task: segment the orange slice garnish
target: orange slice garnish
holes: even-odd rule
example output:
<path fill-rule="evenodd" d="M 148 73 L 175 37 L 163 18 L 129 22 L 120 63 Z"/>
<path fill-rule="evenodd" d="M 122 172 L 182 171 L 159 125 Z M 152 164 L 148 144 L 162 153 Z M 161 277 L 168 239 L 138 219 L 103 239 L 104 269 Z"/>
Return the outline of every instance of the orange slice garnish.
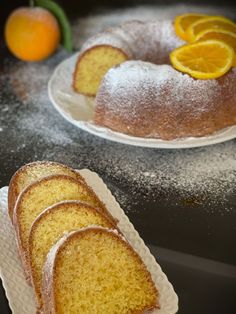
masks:
<path fill-rule="evenodd" d="M 223 41 L 229 45 L 234 49 L 235 55 L 233 66 L 236 66 L 236 33 L 231 32 L 226 30 L 220 29 L 209 29 L 201 32 L 195 37 L 195 41 L 201 41 L 210 39 L 219 40 Z"/>
<path fill-rule="evenodd" d="M 180 71 L 188 74 L 195 78 L 202 79 L 210 79 L 217 78 L 223 75 L 230 70 L 232 66 L 234 58 L 234 51 L 232 47 L 225 43 L 221 41 L 215 40 L 209 40 L 205 41 L 201 41 L 196 43 L 185 45 L 176 49 L 170 53 L 170 58 L 171 62 L 174 68 Z"/>
<path fill-rule="evenodd" d="M 194 13 L 187 13 L 175 17 L 174 24 L 175 31 L 176 33 L 181 39 L 186 40 L 187 40 L 187 36 L 186 31 L 190 25 L 199 20 L 205 17 L 207 17 L 207 15 Z"/>
<path fill-rule="evenodd" d="M 213 17 L 207 17 L 199 20 L 195 22 L 189 26 L 186 32 L 188 38 L 190 42 L 194 42 L 197 35 L 201 32 L 208 29 L 221 29 L 230 31 L 236 33 L 236 24 L 230 20 L 224 17 L 219 16 L 215 16 Z"/>

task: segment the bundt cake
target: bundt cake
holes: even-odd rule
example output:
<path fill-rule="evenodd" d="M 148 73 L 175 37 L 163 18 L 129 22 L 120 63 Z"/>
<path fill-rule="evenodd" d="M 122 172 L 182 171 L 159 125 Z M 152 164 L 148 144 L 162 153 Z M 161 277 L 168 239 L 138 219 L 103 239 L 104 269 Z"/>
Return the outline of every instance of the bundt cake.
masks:
<path fill-rule="evenodd" d="M 158 297 L 158 292 L 153 282 L 150 274 L 140 258 L 128 243 L 119 235 L 113 231 L 99 227 L 90 227 L 72 232 L 66 235 L 57 242 L 50 251 L 47 257 L 43 272 L 43 282 L 42 291 L 45 303 L 44 314 L 50 314 L 68 313 L 75 314 L 81 313 L 86 314 L 104 314 L 145 313 L 159 307 Z"/>
<path fill-rule="evenodd" d="M 195 79 L 174 69 L 170 62 L 169 55 L 173 49 L 183 45 L 183 41 L 176 36 L 172 21 L 164 21 L 148 22 L 132 21 L 110 29 L 89 39 L 83 46 L 75 69 L 73 86 L 76 91 L 85 95 L 96 96 L 93 122 L 98 126 L 107 127 L 115 131 L 138 137 L 159 138 L 166 140 L 171 140 L 176 138 L 206 136 L 226 127 L 236 124 L 236 69 L 231 70 L 220 78 L 204 80 Z M 125 57 L 123 61 L 122 57 L 116 58 L 113 51 Z M 100 53 L 103 48 L 104 60 Z"/>
<path fill-rule="evenodd" d="M 31 282 L 35 292 L 37 304 L 39 309 L 43 310 L 43 301 L 41 291 L 42 269 L 47 255 L 52 246 L 67 232 L 92 225 L 96 225 L 112 229 L 117 228 L 111 220 L 96 209 L 87 204 L 76 201 L 64 201 L 49 207 L 40 214 L 33 223 L 30 231 L 29 240 L 29 251 L 28 249 L 29 264 L 31 272 Z"/>
<path fill-rule="evenodd" d="M 46 208 L 61 201 L 68 200 L 78 200 L 89 204 L 97 208 L 106 215 L 110 216 L 103 203 L 98 198 L 91 188 L 89 188 L 86 183 L 65 175 L 52 175 L 39 180 L 33 183 L 24 189 L 19 196 L 14 209 L 13 218 L 13 222 L 16 232 L 17 242 L 23 267 L 25 271 L 28 280 L 29 267 L 28 262 L 28 242 L 31 225 L 38 215 Z"/>
<path fill-rule="evenodd" d="M 83 180 L 82 176 L 77 172 L 72 169 L 66 165 L 55 162 L 45 161 L 38 161 L 27 164 L 23 166 L 18 170 L 17 170 L 11 179 L 9 186 L 8 195 L 8 209 L 9 215 L 12 221 L 12 219 L 14 206 L 18 196 L 23 189 L 35 181 L 44 177 L 55 174 L 62 174 L 70 176 L 78 180 Z"/>

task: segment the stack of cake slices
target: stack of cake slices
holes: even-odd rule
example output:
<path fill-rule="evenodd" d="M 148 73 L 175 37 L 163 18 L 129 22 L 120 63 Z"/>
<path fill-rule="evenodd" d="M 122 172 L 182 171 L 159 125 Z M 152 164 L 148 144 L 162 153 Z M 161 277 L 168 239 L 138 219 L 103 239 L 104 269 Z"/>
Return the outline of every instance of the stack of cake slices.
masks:
<path fill-rule="evenodd" d="M 34 289 L 36 302 L 39 313 L 69 313 L 73 314 L 82 313 L 123 313 L 141 313 L 159 308 L 159 294 L 149 272 L 141 259 L 118 229 L 116 220 L 95 193 L 87 184 L 82 176 L 76 171 L 62 164 L 51 162 L 35 162 L 24 166 L 15 173 L 10 182 L 8 196 L 8 205 L 9 215 L 15 229 L 17 245 L 27 281 Z"/>

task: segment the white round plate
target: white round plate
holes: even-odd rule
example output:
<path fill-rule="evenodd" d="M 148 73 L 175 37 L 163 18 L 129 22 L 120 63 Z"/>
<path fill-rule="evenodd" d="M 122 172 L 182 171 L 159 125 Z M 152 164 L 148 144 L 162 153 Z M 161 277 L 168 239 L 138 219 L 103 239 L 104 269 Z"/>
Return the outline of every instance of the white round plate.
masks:
<path fill-rule="evenodd" d="M 143 147 L 162 148 L 171 149 L 188 148 L 204 146 L 223 142 L 232 139 L 236 137 L 236 126 L 227 128 L 208 137 L 196 137 L 184 138 L 168 141 L 157 139 L 150 139 L 130 136 L 110 130 L 111 129 L 96 126 L 92 123 L 94 103 L 94 98 L 84 96 L 76 93 L 72 87 L 72 79 L 76 61 L 77 61 L 78 53 L 77 53 L 60 63 L 55 70 L 48 84 L 48 89 L 49 97 L 54 106 L 64 118 L 79 128 L 102 138 L 120 143 Z"/>

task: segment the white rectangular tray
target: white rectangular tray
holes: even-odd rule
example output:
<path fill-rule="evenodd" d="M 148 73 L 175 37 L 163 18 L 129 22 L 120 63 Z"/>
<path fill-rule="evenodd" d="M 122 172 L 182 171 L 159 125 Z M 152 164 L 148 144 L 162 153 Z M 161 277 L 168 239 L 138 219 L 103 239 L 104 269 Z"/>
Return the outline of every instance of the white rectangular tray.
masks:
<path fill-rule="evenodd" d="M 33 290 L 26 282 L 18 254 L 16 246 L 14 230 L 7 212 L 7 199 L 8 187 L 3 187 L 0 191 L 0 273 L 9 303 L 11 309 L 14 314 L 32 314 L 36 312 Z M 92 188 L 98 196 L 105 204 L 107 208 L 115 218 L 119 221 L 118 226 L 128 241 L 140 256 L 150 272 L 153 280 L 160 294 L 160 303 L 161 309 L 153 311 L 153 313 L 160 314 L 175 314 L 178 310 L 178 298 L 172 286 L 158 264 L 141 238 L 130 222 L 128 218 L 102 180 L 97 174 L 86 169 L 79 171 L 86 181 Z"/>

